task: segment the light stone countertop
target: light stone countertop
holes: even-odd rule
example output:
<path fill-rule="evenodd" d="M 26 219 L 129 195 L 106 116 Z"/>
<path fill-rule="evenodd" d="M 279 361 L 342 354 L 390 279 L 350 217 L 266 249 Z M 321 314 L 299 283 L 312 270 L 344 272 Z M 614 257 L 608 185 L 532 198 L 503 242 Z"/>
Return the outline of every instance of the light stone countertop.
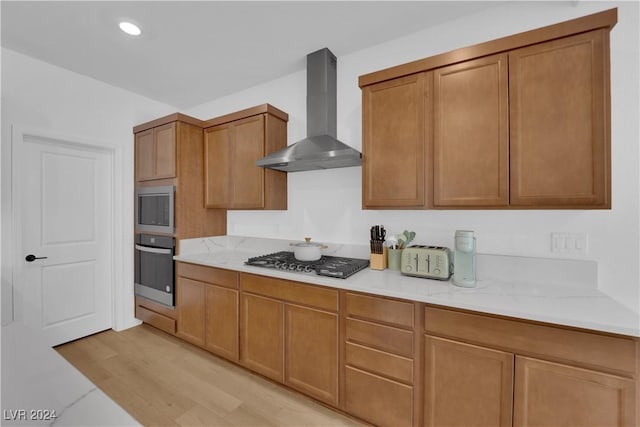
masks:
<path fill-rule="evenodd" d="M 560 260 L 533 258 L 478 255 L 478 279 L 476 288 L 464 288 L 453 285 L 450 281 L 433 280 L 404 276 L 397 271 L 365 269 L 346 279 L 319 276 L 314 273 L 302 274 L 245 265 L 247 258 L 289 249 L 290 240 L 270 239 L 234 236 L 220 236 L 209 238 L 182 240 L 180 244 L 181 252 L 174 260 L 342 289 L 411 300 L 449 307 L 624 335 L 640 337 L 640 317 L 638 313 L 625 307 L 597 289 L 597 265 L 591 261 Z M 327 255 L 368 258 L 368 247 L 353 245 L 330 245 L 323 253 Z"/>

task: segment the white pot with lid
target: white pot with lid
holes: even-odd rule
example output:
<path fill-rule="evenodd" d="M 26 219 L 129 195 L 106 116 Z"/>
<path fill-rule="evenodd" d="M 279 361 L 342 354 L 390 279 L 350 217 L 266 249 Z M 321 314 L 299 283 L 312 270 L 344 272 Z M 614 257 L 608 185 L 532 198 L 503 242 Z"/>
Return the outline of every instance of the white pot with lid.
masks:
<path fill-rule="evenodd" d="M 305 242 L 292 243 L 290 244 L 293 248 L 295 258 L 300 261 L 315 261 L 319 260 L 322 256 L 321 249 L 325 249 L 328 247 L 320 243 L 312 242 L 310 237 L 305 237 Z"/>

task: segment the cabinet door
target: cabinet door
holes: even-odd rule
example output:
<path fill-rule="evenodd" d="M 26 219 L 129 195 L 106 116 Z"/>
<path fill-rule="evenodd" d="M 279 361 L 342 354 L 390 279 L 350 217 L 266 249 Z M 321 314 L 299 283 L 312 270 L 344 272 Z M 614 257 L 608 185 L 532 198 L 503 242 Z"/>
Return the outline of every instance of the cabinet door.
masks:
<path fill-rule="evenodd" d="M 598 372 L 524 357 L 516 356 L 515 385 L 514 426 L 546 426 L 553 425 L 596 426 L 634 426 L 637 402 L 635 392 L 635 384 L 632 380 Z"/>
<path fill-rule="evenodd" d="M 154 179 L 154 152 L 153 129 L 149 129 L 135 134 L 135 173 L 136 181 L 142 181 Z"/>
<path fill-rule="evenodd" d="M 225 124 L 206 129 L 204 135 L 205 177 L 205 206 L 208 208 L 224 208 L 228 206 L 231 200 L 230 185 L 231 178 L 229 165 L 232 128 L 231 124 Z"/>
<path fill-rule="evenodd" d="M 425 168 L 427 148 L 426 144 L 430 139 L 427 124 L 426 106 L 432 79 L 432 73 L 421 73 L 365 87 L 363 91 L 363 208 L 388 207 L 408 207 L 419 208 L 424 207 L 426 198 L 425 193 Z"/>
<path fill-rule="evenodd" d="M 424 398 L 424 426 L 462 425 L 467 426 L 510 426 L 512 417 L 513 374 L 514 354 L 425 335 Z"/>
<path fill-rule="evenodd" d="M 264 124 L 264 115 L 256 116 L 234 122 L 234 130 L 231 151 L 231 170 L 232 200 L 231 207 L 240 209 L 264 207 L 264 168 L 256 166 L 255 162 L 264 156 L 265 137 Z"/>
<path fill-rule="evenodd" d="M 241 297 L 240 362 L 248 368 L 275 380 L 282 382 L 284 369 L 284 303 L 276 300 L 255 295 L 243 293 Z"/>
<path fill-rule="evenodd" d="M 205 289 L 206 285 L 204 283 L 188 279 L 178 276 L 176 286 L 176 295 L 177 299 L 176 303 L 178 311 L 177 335 L 182 338 L 197 345 L 203 346 L 205 342 Z"/>
<path fill-rule="evenodd" d="M 211 351 L 219 355 L 234 361 L 238 360 L 238 291 L 218 286 L 207 285 L 206 290 L 206 308 L 205 347 Z"/>
<path fill-rule="evenodd" d="M 413 387 L 370 373 L 346 365 L 345 370 L 345 408 L 347 412 L 381 427 L 394 427 L 411 426 L 413 422 Z"/>
<path fill-rule="evenodd" d="M 285 332 L 286 336 L 285 343 L 285 382 L 292 387 L 300 390 L 309 395 L 333 405 L 338 405 L 338 315 L 336 314 L 295 305 L 285 304 L 285 317 L 286 321 Z"/>
<path fill-rule="evenodd" d="M 509 63 L 511 140 L 511 204 L 516 206 L 583 207 L 610 207 L 609 74 L 608 30 L 602 29 L 520 49 L 509 53 Z"/>
<path fill-rule="evenodd" d="M 453 206 L 505 206 L 509 204 L 508 183 L 509 150 L 507 54 L 499 54 L 434 70 L 434 206 L 440 207 Z"/>
<path fill-rule="evenodd" d="M 175 133 L 176 123 L 170 123 L 165 125 L 154 128 L 154 137 L 155 151 L 154 158 L 155 168 L 154 179 L 168 178 L 172 178 L 176 176 L 176 131 Z"/>

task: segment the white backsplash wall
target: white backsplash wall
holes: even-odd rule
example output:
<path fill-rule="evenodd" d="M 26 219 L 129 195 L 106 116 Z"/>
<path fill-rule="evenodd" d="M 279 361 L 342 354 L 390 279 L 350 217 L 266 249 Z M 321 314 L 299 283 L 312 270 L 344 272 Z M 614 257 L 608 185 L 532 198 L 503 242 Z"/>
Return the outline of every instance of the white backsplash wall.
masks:
<path fill-rule="evenodd" d="M 399 232 L 406 228 L 417 231 L 416 242 L 452 246 L 455 229 L 470 229 L 476 232 L 478 252 L 484 253 L 554 258 L 573 258 L 598 261 L 598 282 L 600 289 L 635 311 L 639 311 L 640 212 L 639 208 L 640 180 L 638 172 L 640 161 L 638 119 L 639 115 L 639 4 L 635 2 L 532 2 L 513 2 L 463 18 L 361 51 L 338 57 L 338 139 L 361 150 L 361 92 L 356 82 L 359 75 L 466 46 L 586 15 L 614 7 L 619 7 L 618 23 L 611 33 L 612 141 L 612 192 L 613 208 L 609 210 L 506 211 L 502 210 L 426 211 L 374 211 L 361 209 L 361 167 L 292 173 L 288 177 L 288 212 L 233 211 L 228 214 L 228 233 L 235 235 L 295 239 L 310 236 L 319 241 L 356 244 L 367 244 L 371 224 L 382 224 L 391 232 Z M 204 119 L 267 102 L 289 113 L 288 138 L 290 144 L 304 137 L 306 132 L 306 73 L 302 71 L 197 107 L 184 112 Z M 588 234 L 587 254 L 573 255 L 551 252 L 551 232 L 578 232 Z M 396 179 L 402 179 L 402 167 L 398 164 L 398 170 L 388 172 Z"/>

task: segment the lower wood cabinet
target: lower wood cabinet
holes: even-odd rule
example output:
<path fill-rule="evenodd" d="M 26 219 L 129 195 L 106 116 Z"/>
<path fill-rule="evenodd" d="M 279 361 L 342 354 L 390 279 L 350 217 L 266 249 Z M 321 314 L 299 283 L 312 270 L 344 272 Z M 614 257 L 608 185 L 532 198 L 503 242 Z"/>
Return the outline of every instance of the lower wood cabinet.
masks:
<path fill-rule="evenodd" d="M 308 394 L 333 405 L 338 405 L 338 314 L 290 304 L 285 304 L 285 383 Z"/>
<path fill-rule="evenodd" d="M 346 366 L 345 371 L 345 407 L 346 411 L 356 416 L 379 426 L 411 426 L 413 422 L 413 387 L 366 371 Z"/>
<path fill-rule="evenodd" d="M 346 411 L 377 426 L 409 426 L 416 425 L 420 408 L 413 403 L 416 396 L 414 360 L 417 349 L 414 331 L 415 321 L 415 303 L 357 293 L 345 292 L 344 296 L 345 332 L 344 396 L 343 405 Z"/>
<path fill-rule="evenodd" d="M 246 293 L 241 293 L 241 326 L 240 335 L 241 339 L 240 346 L 241 350 L 240 357 L 240 362 L 248 368 L 263 375 L 280 382 L 284 380 L 284 303 L 274 299 Z"/>
<path fill-rule="evenodd" d="M 639 398 L 636 394 L 636 382 L 630 379 L 586 369 L 525 357 L 517 356 L 515 372 L 515 401 L 514 426 L 538 426 L 561 425 L 590 426 L 631 426 L 636 424 L 636 412 Z"/>
<path fill-rule="evenodd" d="M 582 331 L 522 321 L 442 309 L 427 306 L 425 310 L 425 329 L 428 333 L 424 337 L 424 425 L 429 426 L 452 425 L 477 426 L 634 426 L 639 422 L 638 383 L 640 364 L 639 341 L 634 338 Z M 448 337 L 435 337 L 432 333 Z"/>
<path fill-rule="evenodd" d="M 337 312 L 337 291 L 299 283 L 245 274 L 241 274 L 241 286 L 243 291 L 241 295 L 240 352 L 240 362 L 246 367 L 298 390 L 310 396 L 334 406 L 338 406 L 338 348 L 339 318 Z"/>
<path fill-rule="evenodd" d="M 199 346 L 204 346 L 205 338 L 205 284 L 201 282 L 182 277 L 178 277 L 176 283 L 176 305 L 178 308 L 177 335 L 183 339 Z"/>
<path fill-rule="evenodd" d="M 575 426 L 631 426 L 640 424 L 639 404 L 640 342 L 637 338 L 587 331 L 432 306 L 416 302 L 346 291 L 303 283 L 178 262 L 175 311 L 136 297 L 136 314 L 142 320 L 177 336 L 253 371 L 377 426 Z"/>
<path fill-rule="evenodd" d="M 237 289 L 238 273 L 226 270 L 184 263 L 177 263 L 176 295 L 177 325 L 177 336 L 206 349 L 218 355 L 234 361 L 238 361 L 238 315 L 239 293 Z"/>
<path fill-rule="evenodd" d="M 175 309 L 145 298 L 140 296 L 135 296 L 135 317 L 144 322 L 170 334 L 175 335 L 176 331 L 176 318 L 177 314 Z"/>
<path fill-rule="evenodd" d="M 512 417 L 513 377 L 514 354 L 426 335 L 424 335 L 424 425 L 432 427 L 443 426 L 511 426 Z"/>
<path fill-rule="evenodd" d="M 238 360 L 238 315 L 239 293 L 237 290 L 214 285 L 207 285 L 205 292 L 205 347 L 212 352 L 232 360 Z"/>

